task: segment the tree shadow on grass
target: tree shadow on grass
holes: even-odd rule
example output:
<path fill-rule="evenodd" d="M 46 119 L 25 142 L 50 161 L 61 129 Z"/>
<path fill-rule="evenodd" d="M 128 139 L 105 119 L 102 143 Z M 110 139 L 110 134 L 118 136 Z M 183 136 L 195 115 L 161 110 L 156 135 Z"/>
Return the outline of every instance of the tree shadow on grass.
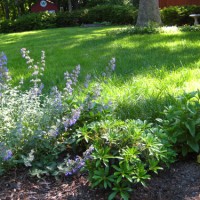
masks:
<path fill-rule="evenodd" d="M 163 116 L 163 112 L 167 105 L 168 106 L 174 104 L 176 101 L 175 97 L 168 95 L 167 96 L 161 97 L 154 97 L 154 96 L 147 98 L 143 98 L 136 102 L 132 101 L 123 101 L 118 104 L 116 109 L 116 113 L 117 117 L 123 120 L 128 119 L 136 119 L 147 120 L 151 122 L 156 122 L 156 118 L 162 118 Z"/>
<path fill-rule="evenodd" d="M 125 36 L 109 35 L 105 34 L 112 28 L 80 28 L 74 27 L 76 28 L 65 28 L 28 32 L 17 34 L 0 35 L 1 42 L 0 47 L 8 56 L 10 66 L 14 66 L 11 70 L 14 75 L 18 75 L 18 71 L 25 70 L 27 66 L 25 64 L 23 59 L 19 60 L 20 55 L 19 51 L 23 47 L 30 49 L 33 57 L 36 61 L 40 59 L 40 51 L 45 49 L 47 57 L 46 58 L 47 68 L 45 72 L 44 83 L 50 87 L 56 84 L 63 84 L 63 73 L 67 70 L 72 70 L 77 64 L 81 64 L 82 70 L 81 77 L 81 81 L 83 81 L 86 74 L 91 73 L 101 74 L 104 70 L 109 60 L 113 57 L 115 57 L 117 66 L 116 71 L 116 76 L 124 77 L 124 81 L 127 81 L 135 75 L 147 76 L 149 73 L 153 74 L 155 70 L 163 68 L 167 71 L 175 70 L 181 67 L 188 68 L 195 67 L 199 67 L 200 64 L 195 64 L 199 61 L 200 49 L 199 41 L 200 37 L 199 33 L 162 34 L 142 35 L 125 35 Z M 17 77 L 15 81 L 19 81 Z"/>

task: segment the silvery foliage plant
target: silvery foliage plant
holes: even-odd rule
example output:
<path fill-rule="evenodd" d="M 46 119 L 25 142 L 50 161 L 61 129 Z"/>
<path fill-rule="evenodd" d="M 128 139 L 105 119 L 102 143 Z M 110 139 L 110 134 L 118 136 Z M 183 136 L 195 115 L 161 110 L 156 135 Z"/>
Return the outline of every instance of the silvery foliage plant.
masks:
<path fill-rule="evenodd" d="M 2 172 L 11 166 L 21 163 L 28 167 L 32 166 L 34 162 L 40 162 L 40 160 L 51 162 L 59 157 L 58 156 L 61 152 L 66 150 L 66 138 L 62 137 L 80 120 L 82 114 L 91 109 L 94 102 L 99 96 L 100 91 L 99 86 L 96 86 L 95 91 L 92 95 L 88 93 L 82 102 L 78 102 L 74 94 L 74 89 L 77 84 L 80 71 L 80 64 L 71 73 L 65 72 L 64 76 L 66 83 L 65 88 L 61 92 L 55 85 L 52 89 L 49 95 L 43 95 L 42 91 L 44 86 L 41 80 L 45 70 L 45 52 L 41 51 L 41 58 L 40 62 L 35 62 L 30 56 L 30 51 L 22 47 L 21 52 L 22 56 L 25 60 L 31 75 L 31 80 L 32 85 L 28 90 L 24 91 L 21 88 L 23 84 L 24 80 L 21 80 L 18 86 L 14 87 L 11 86 L 9 73 L 7 67 L 7 56 L 3 53 L 0 54 L 0 174 Z M 87 76 L 85 86 L 88 86 L 90 76 Z"/>

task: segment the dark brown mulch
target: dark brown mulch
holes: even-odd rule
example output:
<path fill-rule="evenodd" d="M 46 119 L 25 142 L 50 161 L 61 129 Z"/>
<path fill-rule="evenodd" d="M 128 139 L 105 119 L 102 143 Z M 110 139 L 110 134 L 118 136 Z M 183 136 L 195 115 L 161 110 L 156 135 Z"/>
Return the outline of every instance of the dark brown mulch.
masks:
<path fill-rule="evenodd" d="M 8 174 L 0 178 L 0 200 L 9 200 L 11 199 L 16 200 L 20 199 L 21 200 L 69 200 L 102 200 L 107 199 L 109 193 L 108 191 L 91 189 L 87 180 L 85 176 L 78 176 L 70 178 L 65 178 L 64 180 L 55 182 L 55 179 L 51 178 L 40 179 L 30 178 L 26 172 L 22 171 L 12 171 Z M 158 175 L 153 175 L 152 179 L 148 183 L 146 188 L 138 185 L 133 188 L 134 190 L 131 195 L 131 200 L 200 200 L 200 164 L 193 161 L 181 161 L 174 164 L 167 169 L 160 171 Z"/>

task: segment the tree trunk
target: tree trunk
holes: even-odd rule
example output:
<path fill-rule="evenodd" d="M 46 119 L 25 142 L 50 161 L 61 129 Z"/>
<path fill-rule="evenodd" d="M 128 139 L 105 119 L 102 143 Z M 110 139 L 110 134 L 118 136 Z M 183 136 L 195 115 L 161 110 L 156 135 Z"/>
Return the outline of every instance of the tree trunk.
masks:
<path fill-rule="evenodd" d="M 79 8 L 79 1 L 77 0 L 73 0 L 72 3 L 74 11 L 75 10 Z"/>
<path fill-rule="evenodd" d="M 71 0 L 68 0 L 68 8 L 69 12 L 72 12 L 72 4 Z"/>
<path fill-rule="evenodd" d="M 3 2 L 2 1 L 0 2 L 1 8 L 2 9 L 0 9 L 2 13 L 1 13 L 4 17 L 5 15 L 5 11 Z"/>
<path fill-rule="evenodd" d="M 159 8 L 159 1 L 157 0 L 140 0 L 139 4 L 139 8 L 137 21 L 136 25 L 138 26 L 142 26 L 142 27 L 150 25 L 148 24 L 154 22 L 155 23 L 159 25 L 161 25 L 161 20 Z"/>
<path fill-rule="evenodd" d="M 5 17 L 6 19 L 10 19 L 10 12 L 8 2 L 8 0 L 4 0 L 4 5 L 5 13 Z"/>

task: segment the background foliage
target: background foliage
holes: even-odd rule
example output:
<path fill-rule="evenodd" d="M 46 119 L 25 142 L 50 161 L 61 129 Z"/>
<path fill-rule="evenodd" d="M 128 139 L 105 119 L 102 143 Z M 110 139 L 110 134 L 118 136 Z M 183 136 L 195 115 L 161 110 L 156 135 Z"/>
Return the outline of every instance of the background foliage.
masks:
<path fill-rule="evenodd" d="M 137 6 L 139 1 L 140 0 L 52 0 L 52 2 L 56 3 L 58 6 L 58 8 L 62 7 L 64 11 L 69 11 L 70 9 L 75 10 L 81 9 L 83 8 L 94 7 L 98 5 L 126 5 Z M 31 9 L 31 6 L 37 2 L 37 0 L 14 0 L 16 1 L 8 0 L 0 0 L 0 14 L 1 18 L 6 19 L 10 19 L 14 20 L 20 16 L 30 13 Z"/>
<path fill-rule="evenodd" d="M 55 14 L 50 14 L 46 12 L 40 13 L 29 13 L 20 16 L 14 20 L 10 19 L 0 21 L 0 32 L 3 33 L 19 32 L 26 31 L 43 29 L 60 27 L 79 26 L 85 24 L 93 24 L 104 25 L 108 24 L 119 25 L 136 25 L 137 15 L 138 12 L 136 7 L 129 5 L 117 4 L 113 4 L 108 3 L 96 5 L 92 7 L 80 8 L 75 10 L 71 12 L 66 11 L 64 12 L 59 12 Z M 200 6 L 175 6 L 171 7 L 165 8 L 161 10 L 161 16 L 163 24 L 168 26 L 177 25 L 177 26 L 184 25 L 193 25 L 194 21 L 189 15 L 193 13 L 200 13 Z"/>

